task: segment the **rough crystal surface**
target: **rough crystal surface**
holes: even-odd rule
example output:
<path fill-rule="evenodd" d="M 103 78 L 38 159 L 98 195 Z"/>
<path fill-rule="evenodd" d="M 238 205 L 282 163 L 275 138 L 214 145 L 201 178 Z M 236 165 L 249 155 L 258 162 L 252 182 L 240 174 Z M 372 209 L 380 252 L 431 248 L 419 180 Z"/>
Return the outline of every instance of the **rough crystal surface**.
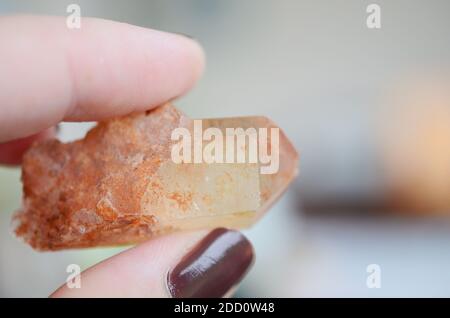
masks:
<path fill-rule="evenodd" d="M 23 208 L 14 216 L 17 222 L 16 233 L 34 248 L 40 250 L 52 250 L 137 243 L 163 233 L 186 229 L 211 228 L 219 226 L 238 228 L 249 226 L 279 197 L 297 173 L 298 156 L 295 150 L 280 130 L 280 168 L 278 174 L 260 175 L 259 163 L 186 163 L 176 164 L 171 159 L 171 132 L 178 127 L 184 127 L 191 131 L 194 122 L 168 103 L 151 111 L 101 122 L 89 132 L 84 139 L 65 144 L 55 140 L 41 142 L 30 149 L 24 157 L 22 175 L 24 197 Z M 277 127 L 265 117 L 246 117 L 240 118 L 203 120 L 206 126 L 213 126 L 223 129 L 227 127 Z"/>

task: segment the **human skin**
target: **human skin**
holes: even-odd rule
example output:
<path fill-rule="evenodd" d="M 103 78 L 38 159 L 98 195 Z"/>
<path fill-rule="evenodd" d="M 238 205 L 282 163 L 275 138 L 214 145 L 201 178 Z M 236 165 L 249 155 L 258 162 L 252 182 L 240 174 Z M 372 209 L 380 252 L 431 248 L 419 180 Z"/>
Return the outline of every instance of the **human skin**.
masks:
<path fill-rule="evenodd" d="M 107 118 L 150 109 L 184 94 L 192 87 L 201 75 L 204 67 L 204 54 L 198 43 L 184 36 L 147 29 L 127 24 L 98 19 L 83 18 L 81 29 L 68 29 L 64 18 L 27 16 L 0 17 L 0 164 L 19 165 L 23 154 L 35 140 L 54 136 L 54 128 L 60 121 L 95 121 Z M 170 297 L 165 282 L 168 270 L 176 265 L 180 258 L 209 232 L 197 231 L 163 236 L 127 250 L 90 268 L 81 274 L 82 289 L 69 289 L 65 284 L 54 293 L 52 297 Z"/>

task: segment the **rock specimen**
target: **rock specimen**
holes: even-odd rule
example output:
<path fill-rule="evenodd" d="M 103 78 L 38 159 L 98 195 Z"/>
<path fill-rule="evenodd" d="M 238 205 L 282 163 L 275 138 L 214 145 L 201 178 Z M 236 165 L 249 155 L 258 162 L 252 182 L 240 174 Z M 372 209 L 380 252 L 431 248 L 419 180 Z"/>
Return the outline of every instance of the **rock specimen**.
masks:
<path fill-rule="evenodd" d="M 156 235 L 177 230 L 222 227 L 239 228 L 251 225 L 284 191 L 297 173 L 298 155 L 283 133 L 269 120 L 263 117 L 202 120 L 203 128 L 214 127 L 215 139 L 229 135 L 228 128 L 243 128 L 235 131 L 237 140 L 240 134 L 245 144 L 236 142 L 236 152 L 227 159 L 237 159 L 225 162 L 219 159 L 211 161 L 191 162 L 174 160 L 174 146 L 180 142 L 174 139 L 174 131 L 189 132 L 195 137 L 194 121 L 185 116 L 169 103 L 146 113 L 135 114 L 102 122 L 88 132 L 84 139 L 65 144 L 55 140 L 44 141 L 32 147 L 23 158 L 22 176 L 24 197 L 23 208 L 14 216 L 17 222 L 16 233 L 34 248 L 40 250 L 52 250 L 137 243 L 148 239 Z M 252 133 L 259 132 L 259 128 L 276 128 L 279 136 L 267 139 L 269 150 L 275 140 L 279 151 L 277 172 L 269 174 L 261 174 L 262 162 L 249 160 L 238 162 L 238 148 L 241 147 L 246 158 L 250 158 L 250 152 L 254 149 L 250 141 Z M 217 153 L 220 146 L 227 153 L 224 143 L 203 143 L 194 140 L 185 151 L 195 153 Z"/>

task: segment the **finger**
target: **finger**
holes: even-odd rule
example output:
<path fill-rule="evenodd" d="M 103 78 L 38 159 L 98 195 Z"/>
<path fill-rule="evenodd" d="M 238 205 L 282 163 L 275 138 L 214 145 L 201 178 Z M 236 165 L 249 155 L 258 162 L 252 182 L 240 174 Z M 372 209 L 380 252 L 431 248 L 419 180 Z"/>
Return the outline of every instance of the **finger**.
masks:
<path fill-rule="evenodd" d="M 208 233 L 204 231 L 180 233 L 158 238 L 126 251 L 98 264 L 82 273 L 80 279 L 81 287 L 69 289 L 65 284 L 55 292 L 52 297 L 223 297 L 238 284 L 245 275 L 253 262 L 253 249 L 249 241 L 240 232 L 223 229 L 217 229 Z"/>
<path fill-rule="evenodd" d="M 197 43 L 183 36 L 147 29 L 122 23 L 90 18 L 81 18 L 81 29 L 68 29 L 64 18 L 52 17 L 14 16 L 0 19 L 0 93 L 0 142 L 27 136 L 45 129 L 62 120 L 78 121 L 87 120 L 97 120 L 150 108 L 181 95 L 191 88 L 202 72 L 204 60 L 202 50 Z"/>
<path fill-rule="evenodd" d="M 55 128 L 51 128 L 39 133 L 26 137 L 2 143 L 0 143 L 0 164 L 12 165 L 16 165 L 21 164 L 22 159 L 23 155 L 28 148 L 35 142 L 41 140 L 47 139 L 55 136 Z"/>

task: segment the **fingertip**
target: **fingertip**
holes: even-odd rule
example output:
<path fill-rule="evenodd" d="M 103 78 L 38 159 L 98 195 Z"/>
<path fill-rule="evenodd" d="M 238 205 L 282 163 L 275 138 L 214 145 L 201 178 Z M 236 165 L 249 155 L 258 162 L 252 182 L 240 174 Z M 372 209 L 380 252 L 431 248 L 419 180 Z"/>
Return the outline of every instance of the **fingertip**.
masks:
<path fill-rule="evenodd" d="M 185 37 L 187 36 L 177 35 L 182 37 L 184 41 L 187 41 L 187 46 L 191 47 L 190 48 L 191 56 L 190 60 L 191 60 L 192 73 L 191 71 L 192 76 L 191 83 L 195 83 L 200 79 L 203 74 L 205 67 L 206 61 L 206 57 L 205 52 L 203 48 L 200 43 L 196 40 Z"/>
<path fill-rule="evenodd" d="M 65 284 L 54 292 L 51 297 L 181 297 L 226 297 L 237 286 L 253 264 L 254 256 L 252 244 L 239 232 L 222 228 L 205 230 L 180 232 L 157 237 L 138 246 L 125 251 L 96 265 L 81 273 L 80 280 L 81 285 L 79 289 L 69 289 Z"/>
<path fill-rule="evenodd" d="M 82 18 L 81 29 L 67 29 L 64 17 L 51 17 L 16 16 L 0 19 L 2 38 L 0 57 L 9 61 L 0 76 L 0 82 L 3 86 L 0 92 L 0 104 L 9 105 L 0 109 L 0 141 L 9 140 L 30 135 L 53 125 L 62 120 L 75 121 L 96 121 L 150 109 L 182 95 L 191 89 L 200 77 L 205 66 L 205 55 L 198 42 L 181 35 L 154 30 L 123 23 L 93 18 Z M 46 41 L 41 41 L 44 34 Z"/>
<path fill-rule="evenodd" d="M 44 140 L 55 136 L 56 130 L 55 128 L 50 128 L 42 132 L 23 138 L 13 140 L 8 142 L 0 143 L 0 164 L 5 165 L 11 166 L 20 165 L 22 161 L 23 156 L 30 146 L 35 142 L 40 140 Z"/>
<path fill-rule="evenodd" d="M 86 36 L 80 36 L 81 41 L 75 41 L 70 44 L 69 51 L 73 74 L 75 91 L 73 95 L 76 103 L 64 119 L 72 121 L 87 120 L 99 120 L 110 117 L 123 115 L 131 112 L 148 110 L 187 93 L 195 84 L 202 75 L 205 64 L 205 56 L 202 46 L 196 41 L 182 35 L 149 29 L 124 23 L 120 23 L 104 20 L 90 19 L 85 22 L 83 31 Z M 107 39 L 109 34 L 116 35 L 112 40 Z M 114 50 L 105 51 L 105 48 L 114 48 Z"/>

